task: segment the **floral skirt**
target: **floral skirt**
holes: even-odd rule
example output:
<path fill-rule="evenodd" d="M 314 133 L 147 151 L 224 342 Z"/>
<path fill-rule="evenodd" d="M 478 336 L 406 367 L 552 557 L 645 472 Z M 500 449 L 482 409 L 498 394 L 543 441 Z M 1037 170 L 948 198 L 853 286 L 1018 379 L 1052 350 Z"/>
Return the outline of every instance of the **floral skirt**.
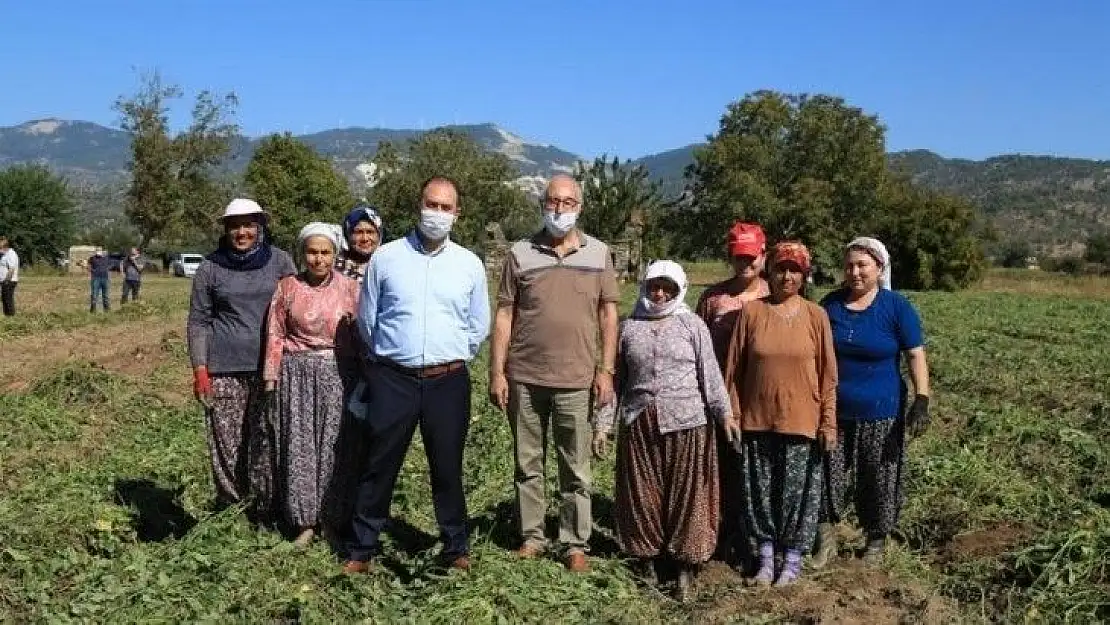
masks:
<path fill-rule="evenodd" d="M 714 427 L 710 424 L 664 434 L 659 432 L 656 408 L 650 407 L 622 430 L 618 445 L 615 512 L 618 543 L 628 555 L 644 558 L 666 555 L 684 563 L 706 562 L 715 550 L 719 520 L 719 489 Z"/>
<path fill-rule="evenodd" d="M 333 350 L 285 353 L 282 357 L 281 376 L 276 404 L 278 481 L 279 486 L 278 505 L 285 520 L 295 528 L 313 527 L 325 519 L 325 514 L 338 508 L 340 499 L 345 497 L 335 470 L 340 431 L 344 423 L 346 396 L 349 380 L 342 372 Z"/>

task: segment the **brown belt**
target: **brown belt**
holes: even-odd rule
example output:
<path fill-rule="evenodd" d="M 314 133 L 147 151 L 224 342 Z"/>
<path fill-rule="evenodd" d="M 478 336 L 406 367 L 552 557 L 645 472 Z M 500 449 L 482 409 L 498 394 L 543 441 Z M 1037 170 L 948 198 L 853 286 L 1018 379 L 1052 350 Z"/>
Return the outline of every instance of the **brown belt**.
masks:
<path fill-rule="evenodd" d="M 406 367 L 384 359 L 379 361 L 383 365 L 409 376 L 421 379 L 428 379 L 437 378 L 464 368 L 465 362 L 461 360 L 453 361 L 447 363 L 422 367 Z"/>

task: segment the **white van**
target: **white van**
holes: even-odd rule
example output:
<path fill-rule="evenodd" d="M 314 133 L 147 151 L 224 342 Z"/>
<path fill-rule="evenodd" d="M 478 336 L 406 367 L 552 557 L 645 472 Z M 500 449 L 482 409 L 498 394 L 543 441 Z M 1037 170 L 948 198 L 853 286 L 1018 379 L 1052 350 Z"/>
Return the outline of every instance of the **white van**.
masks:
<path fill-rule="evenodd" d="M 204 256 L 197 254 L 185 253 L 177 255 L 172 264 L 173 274 L 178 277 L 187 277 L 192 278 L 195 274 L 197 269 L 204 259 Z"/>

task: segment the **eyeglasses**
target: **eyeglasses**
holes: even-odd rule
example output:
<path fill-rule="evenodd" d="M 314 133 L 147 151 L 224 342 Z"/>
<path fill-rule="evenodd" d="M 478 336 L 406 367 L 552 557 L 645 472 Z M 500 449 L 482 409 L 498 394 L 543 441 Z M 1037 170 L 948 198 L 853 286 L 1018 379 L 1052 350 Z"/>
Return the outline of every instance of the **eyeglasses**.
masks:
<path fill-rule="evenodd" d="M 578 207 L 580 203 L 576 198 L 570 197 L 561 198 L 549 196 L 545 198 L 544 204 L 546 208 L 555 209 L 561 208 L 574 209 Z"/>

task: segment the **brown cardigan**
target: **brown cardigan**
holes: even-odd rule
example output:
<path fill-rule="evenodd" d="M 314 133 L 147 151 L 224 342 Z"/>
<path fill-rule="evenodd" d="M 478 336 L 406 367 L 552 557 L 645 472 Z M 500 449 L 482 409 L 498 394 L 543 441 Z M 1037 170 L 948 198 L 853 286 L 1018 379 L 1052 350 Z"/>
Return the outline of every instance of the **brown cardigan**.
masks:
<path fill-rule="evenodd" d="M 818 304 L 802 299 L 797 314 L 790 320 L 781 317 L 766 299 L 748 303 L 743 309 L 732 334 L 725 370 L 725 381 L 730 397 L 733 415 L 739 417 L 742 430 L 753 432 L 773 432 L 815 438 L 819 431 L 835 440 L 837 371 L 831 328 L 826 312 Z"/>

